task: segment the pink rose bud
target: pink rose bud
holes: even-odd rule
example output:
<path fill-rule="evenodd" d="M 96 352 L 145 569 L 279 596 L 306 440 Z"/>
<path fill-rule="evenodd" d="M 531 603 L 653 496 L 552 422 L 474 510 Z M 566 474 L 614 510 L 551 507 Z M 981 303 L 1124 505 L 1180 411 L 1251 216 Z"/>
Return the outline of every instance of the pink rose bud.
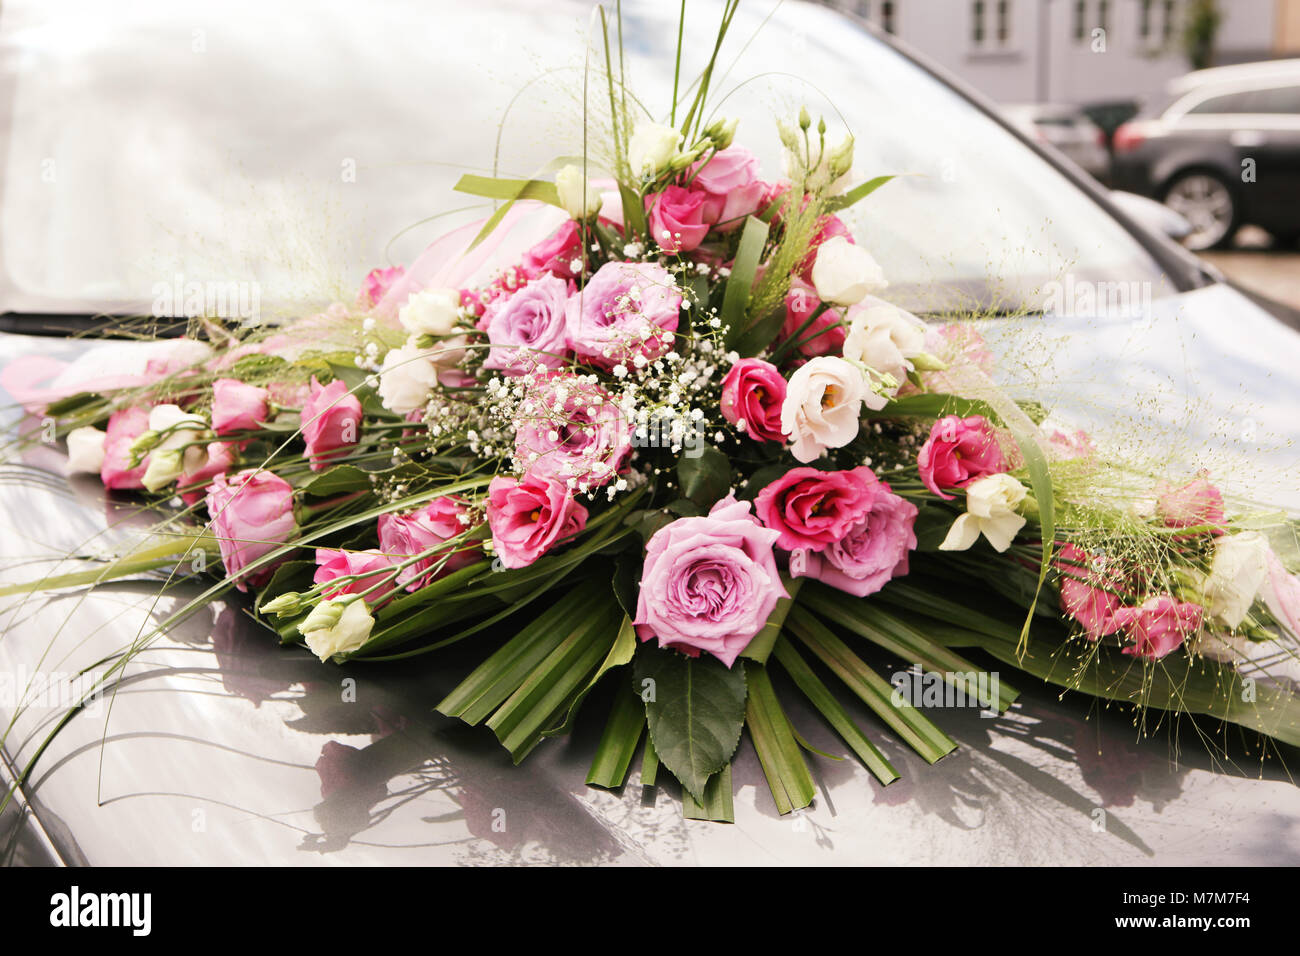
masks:
<path fill-rule="evenodd" d="M 218 435 L 226 435 L 239 431 L 256 430 L 268 417 L 268 393 L 266 389 L 250 385 L 234 379 L 217 379 L 213 386 L 212 425 Z"/>
<path fill-rule="evenodd" d="M 301 412 L 302 431 L 306 444 L 306 452 L 312 471 L 319 471 L 345 456 L 346 450 L 359 442 L 362 413 L 360 401 L 350 393 L 346 384 L 338 379 L 323 387 L 313 375 L 310 395 Z"/>
<path fill-rule="evenodd" d="M 697 248 L 708 233 L 709 225 L 704 220 L 704 205 L 709 196 L 705 192 L 676 186 L 669 186 L 661 193 L 647 196 L 645 200 L 652 237 L 662 250 L 671 254 L 691 251 Z"/>
<path fill-rule="evenodd" d="M 953 498 L 940 489 L 962 488 L 984 476 L 1005 472 L 1008 466 L 993 429 L 982 416 L 961 417 L 950 415 L 940 419 L 934 424 L 928 439 L 918 454 L 917 464 L 921 479 L 928 489 L 945 499 Z"/>
<path fill-rule="evenodd" d="M 397 589 L 396 579 L 386 580 L 387 573 L 391 573 L 393 562 L 388 556 L 377 550 L 355 551 L 324 549 L 316 549 L 315 559 L 318 566 L 313 578 L 314 585 L 327 585 L 321 592 L 326 599 L 333 599 L 346 594 L 360 594 L 377 588 L 365 596 L 366 603 L 373 607 L 391 598 Z M 352 575 L 359 576 L 332 587 L 328 586 L 329 582 Z"/>
<path fill-rule="evenodd" d="M 247 566 L 269 554 L 288 541 L 297 528 L 293 508 L 293 489 L 285 480 L 270 472 L 262 470 L 246 470 L 233 476 L 217 475 L 208 488 L 206 502 L 212 532 L 216 536 L 227 575 L 235 579 L 239 590 L 247 591 L 250 584 L 256 587 L 268 582 L 274 569 L 273 565 L 260 567 L 254 572 L 243 572 Z"/>
<path fill-rule="evenodd" d="M 360 308 L 367 309 L 375 307 L 392 286 L 396 282 L 403 277 L 405 273 L 403 267 L 398 266 L 387 268 L 377 268 L 368 273 L 363 282 L 357 298 L 357 303 Z"/>
<path fill-rule="evenodd" d="M 1060 572 L 1060 593 L 1062 610 L 1081 625 L 1087 638 L 1094 641 L 1117 630 L 1119 626 L 1114 617 L 1122 602 L 1115 592 L 1122 584 L 1119 574 L 1108 565 L 1100 556 L 1092 555 L 1071 544 L 1064 544 L 1057 553 L 1056 564 Z"/>
<path fill-rule="evenodd" d="M 781 342 L 793 340 L 799 352 L 806 356 L 816 356 L 840 353 L 846 338 L 846 332 L 840 312 L 832 308 L 825 311 L 809 324 L 809 319 L 821 304 L 813 286 L 798 278 L 792 278 L 785 300 L 786 316 L 780 334 Z"/>
<path fill-rule="evenodd" d="M 758 358 L 745 358 L 734 364 L 723 380 L 720 408 L 723 417 L 756 441 L 772 441 L 784 443 L 785 437 L 781 428 L 781 411 L 786 395 L 786 381 L 774 365 Z"/>
<path fill-rule="evenodd" d="M 1158 483 L 1156 490 L 1156 511 L 1167 528 L 1184 528 L 1207 525 L 1211 526 L 1211 533 L 1218 534 L 1226 530 L 1222 495 L 1218 488 L 1207 480 L 1206 473 L 1202 472 L 1194 479 L 1181 486 L 1175 486 L 1165 480 Z"/>
<path fill-rule="evenodd" d="M 377 523 L 381 550 L 393 563 L 403 563 L 462 535 L 470 527 L 460 519 L 468 510 L 465 503 L 454 497 L 444 496 L 433 500 L 418 510 L 406 513 L 388 513 L 380 516 Z M 435 579 L 479 560 L 482 552 L 476 546 L 463 542 L 451 547 L 440 548 L 432 554 L 409 565 L 399 573 L 398 581 L 409 591 L 414 591 Z"/>

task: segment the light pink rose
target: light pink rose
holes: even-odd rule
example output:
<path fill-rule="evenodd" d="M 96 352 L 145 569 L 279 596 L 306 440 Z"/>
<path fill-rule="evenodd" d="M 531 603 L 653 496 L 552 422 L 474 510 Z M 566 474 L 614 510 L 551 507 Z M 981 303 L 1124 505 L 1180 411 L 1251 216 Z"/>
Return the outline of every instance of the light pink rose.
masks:
<path fill-rule="evenodd" d="M 563 279 L 576 279 L 577 272 L 573 268 L 574 262 L 582 258 L 581 235 L 576 222 L 569 218 L 551 235 L 531 248 L 524 254 L 523 261 L 525 272 L 534 277 L 549 273 Z"/>
<path fill-rule="evenodd" d="M 760 170 L 758 161 L 748 149 L 734 145 L 714 154 L 708 159 L 691 167 L 692 186 L 707 193 L 703 209 L 705 221 L 713 225 L 717 232 L 728 232 L 741 226 L 745 218 L 759 211 L 769 186 L 758 178 Z"/>
<path fill-rule="evenodd" d="M 405 270 L 401 265 L 387 268 L 374 268 L 364 279 L 357 298 L 357 306 L 362 309 L 374 308 L 395 283 L 405 275 Z"/>
<path fill-rule="evenodd" d="M 743 430 L 746 435 L 757 441 L 773 441 L 783 443 L 785 439 L 781 427 L 781 411 L 786 395 L 786 382 L 774 365 L 758 358 L 743 358 L 733 365 L 723 380 L 720 409 L 725 419 Z"/>
<path fill-rule="evenodd" d="M 1060 593 L 1062 610 L 1081 625 L 1087 638 L 1094 641 L 1105 635 L 1113 633 L 1119 628 L 1115 615 L 1122 603 L 1115 592 L 1122 584 L 1118 575 L 1098 558 L 1071 544 L 1065 544 L 1058 549 L 1056 563 L 1060 573 Z"/>
<path fill-rule="evenodd" d="M 244 573 L 244 567 L 272 552 L 288 541 L 296 529 L 293 505 L 293 489 L 285 480 L 269 471 L 250 469 L 232 476 L 218 475 L 208 487 L 206 502 L 212 532 L 216 536 L 227 575 L 235 580 L 239 590 L 247 591 L 250 584 L 256 587 L 269 581 L 275 565 L 264 566 L 251 573 Z"/>
<path fill-rule="evenodd" d="M 839 540 L 866 518 L 879 491 L 879 481 L 869 467 L 862 466 L 851 470 L 825 471 L 810 466 L 793 468 L 760 490 L 755 502 L 755 513 L 766 527 L 778 532 L 777 545 L 784 550 L 806 549 L 818 552 Z"/>
<path fill-rule="evenodd" d="M 378 587 L 364 598 L 371 608 L 391 599 L 397 588 L 396 582 L 385 582 L 385 572 L 391 572 L 392 564 L 390 557 L 377 550 L 354 551 L 327 549 L 316 549 L 315 559 L 318 566 L 313 578 L 314 585 L 323 585 L 340 578 L 352 575 L 362 576 L 333 586 L 324 587 L 321 593 L 328 600 L 347 594 L 359 594 Z"/>
<path fill-rule="evenodd" d="M 704 191 L 668 185 L 662 193 L 652 194 L 645 198 L 651 235 L 662 250 L 671 254 L 692 251 L 698 247 L 709 231 L 709 224 L 704 221 L 705 203 L 709 196 Z"/>
<path fill-rule="evenodd" d="M 227 473 L 234 466 L 237 456 L 231 442 L 211 442 L 206 447 L 206 457 L 200 466 L 192 471 L 186 470 L 178 477 L 177 485 L 182 499 L 187 505 L 194 506 L 206 496 L 206 488 L 215 476 Z"/>
<path fill-rule="evenodd" d="M 1088 434 L 1083 429 L 1078 429 L 1071 433 L 1054 430 L 1047 436 L 1047 445 L 1054 457 L 1063 460 L 1070 460 L 1090 458 L 1097 453 Z"/>
<path fill-rule="evenodd" d="M 132 407 L 113 412 L 108 421 L 104 446 L 104 457 L 100 472 L 101 480 L 107 489 L 138 489 L 143 487 L 142 479 L 147 467 L 148 456 L 144 457 L 136 467 L 130 467 L 131 454 L 130 447 L 136 439 L 148 429 L 149 410 L 141 407 Z"/>
<path fill-rule="evenodd" d="M 861 597 L 876 593 L 891 579 L 909 573 L 908 554 L 918 546 L 913 526 L 919 510 L 914 505 L 892 492 L 888 484 L 880 481 L 865 518 L 819 552 L 801 549 L 790 553 L 790 571 L 793 577 L 808 576 L 843 591 Z"/>
<path fill-rule="evenodd" d="M 1196 632 L 1200 625 L 1204 612 L 1200 605 L 1178 601 L 1169 594 L 1151 597 L 1138 607 L 1124 607 L 1115 612 L 1114 620 L 1118 628 L 1135 643 L 1123 649 L 1124 654 L 1155 660 L 1161 659 L 1183 644 L 1186 637 Z"/>
<path fill-rule="evenodd" d="M 1007 471 L 1008 464 L 992 429 L 983 416 L 962 417 L 950 415 L 938 420 L 932 428 L 928 439 L 919 452 L 917 462 L 920 476 L 926 487 L 942 498 L 951 500 L 953 496 L 947 494 L 940 489 L 962 488 L 982 477 Z"/>
<path fill-rule="evenodd" d="M 464 502 L 452 496 L 442 496 L 412 512 L 383 514 L 378 519 L 380 550 L 395 563 L 400 563 L 431 550 L 463 534 L 469 528 L 460 519 L 468 510 Z M 410 565 L 399 572 L 398 581 L 409 591 L 414 591 L 436 579 L 477 561 L 481 556 L 480 550 L 466 541 L 453 547 L 440 548 L 433 554 Z"/>
<path fill-rule="evenodd" d="M 559 372 L 532 387 L 521 402 L 516 423 L 515 460 L 530 477 L 552 478 L 568 485 L 570 478 L 579 485 L 598 487 L 608 482 L 624 467 L 631 452 L 632 427 L 601 386 L 584 382 L 577 376 Z"/>
<path fill-rule="evenodd" d="M 607 371 L 620 364 L 631 366 L 636 357 L 652 360 L 670 351 L 680 318 L 682 297 L 668 271 L 656 263 L 610 262 L 600 267 L 584 287 L 570 295 L 566 311 L 568 345 L 580 359 Z"/>
<path fill-rule="evenodd" d="M 1182 529 L 1197 526 L 1209 525 L 1211 534 L 1221 534 L 1226 528 L 1222 494 L 1217 487 L 1207 480 L 1207 472 L 1201 472 L 1196 478 L 1178 487 L 1163 479 L 1156 487 L 1156 512 L 1166 527 Z"/>
<path fill-rule="evenodd" d="M 269 394 L 266 389 L 244 383 L 235 379 L 222 378 L 214 381 L 211 419 L 213 428 L 218 435 L 227 435 L 233 432 L 255 430 L 267 419 Z"/>
<path fill-rule="evenodd" d="M 538 366 L 556 369 L 566 366 L 566 308 L 572 284 L 549 273 L 532 281 L 508 297 L 498 299 L 485 308 L 484 325 L 491 348 L 482 367 L 519 375 Z"/>
<path fill-rule="evenodd" d="M 323 387 L 313 375 L 309 397 L 301 412 L 301 429 L 306 445 L 305 456 L 309 458 L 312 471 L 320 471 L 345 456 L 346 450 L 359 442 L 362 411 L 360 402 L 340 378 Z"/>
<path fill-rule="evenodd" d="M 764 528 L 749 513 L 751 504 L 729 497 L 714 504 L 708 516 L 679 518 L 656 532 L 647 544 L 634 624 L 641 641 L 657 639 L 660 647 L 672 648 L 694 657 L 707 651 L 729 667 L 763 627 L 779 599 L 789 597 L 777 569 L 773 552 L 778 533 Z"/>
<path fill-rule="evenodd" d="M 799 352 L 807 356 L 815 356 L 840 353 L 846 338 L 846 332 L 840 312 L 833 308 L 828 309 L 805 327 L 809 319 L 821 304 L 814 288 L 799 278 L 792 278 L 785 299 L 786 317 L 780 333 L 781 341 L 795 341 Z"/>
<path fill-rule="evenodd" d="M 530 476 L 518 481 L 499 476 L 492 479 L 489 487 L 487 514 L 494 550 L 504 567 L 511 569 L 526 567 L 564 540 L 578 534 L 586 527 L 588 510 L 575 500 L 562 483 L 551 479 Z"/>

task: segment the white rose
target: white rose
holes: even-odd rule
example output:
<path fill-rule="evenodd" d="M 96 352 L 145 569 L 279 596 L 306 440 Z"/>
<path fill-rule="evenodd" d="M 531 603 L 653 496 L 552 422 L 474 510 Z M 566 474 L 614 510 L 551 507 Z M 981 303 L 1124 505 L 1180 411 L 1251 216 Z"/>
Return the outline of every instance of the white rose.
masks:
<path fill-rule="evenodd" d="M 858 303 L 868 294 L 882 290 L 888 285 L 881 268 L 868 251 L 851 242 L 845 236 L 836 236 L 824 242 L 818 247 L 812 271 L 812 279 L 818 295 L 824 301 L 840 305 L 852 305 Z"/>
<path fill-rule="evenodd" d="M 383 406 L 396 414 L 404 416 L 426 405 L 437 382 L 437 369 L 425 351 L 407 346 L 390 350 L 385 357 L 379 376 L 378 392 Z"/>
<path fill-rule="evenodd" d="M 602 193 L 590 185 L 581 168 L 575 165 L 566 165 L 556 173 L 555 182 L 560 204 L 572 218 L 579 221 L 596 216 L 600 210 L 603 202 Z"/>
<path fill-rule="evenodd" d="M 1026 519 L 1017 513 L 1017 509 L 1026 496 L 1026 488 L 1009 474 L 993 474 L 977 480 L 966 488 L 966 513 L 958 517 L 940 546 L 940 550 L 967 550 L 983 534 L 997 551 L 1003 552 L 1007 550 L 1015 536 L 1026 523 Z"/>
<path fill-rule="evenodd" d="M 843 447 L 858 434 L 861 406 L 865 401 L 872 408 L 884 407 L 885 399 L 871 393 L 863 374 L 857 367 L 839 357 L 821 356 L 812 359 L 799 368 L 790 378 L 781 414 L 782 432 L 793 440 L 792 453 L 797 460 L 806 463 L 816 459 L 828 448 Z"/>
<path fill-rule="evenodd" d="M 444 336 L 450 334 L 459 319 L 460 305 L 460 294 L 456 289 L 445 288 L 420 291 L 412 295 L 399 311 L 398 318 L 402 326 L 413 335 Z"/>
<path fill-rule="evenodd" d="M 648 122 L 642 122 L 636 127 L 628 146 L 629 162 L 635 175 L 654 175 L 666 167 L 676 154 L 681 135 L 675 128 Z"/>
<path fill-rule="evenodd" d="M 1218 538 L 1204 590 L 1212 616 L 1230 628 L 1239 627 L 1268 576 L 1268 543 L 1260 532 L 1243 532 Z"/>
<path fill-rule="evenodd" d="M 329 599 L 318 605 L 298 627 L 311 651 L 324 661 L 335 655 L 353 651 L 361 647 L 368 639 L 375 622 L 364 600 L 354 595 L 347 598 Z"/>
<path fill-rule="evenodd" d="M 106 433 L 94 427 L 87 426 L 75 429 L 68 434 L 66 439 L 68 451 L 68 473 L 81 472 L 99 474 L 103 463 Z"/>
<path fill-rule="evenodd" d="M 923 326 L 904 311 L 886 303 L 855 307 L 849 310 L 850 326 L 841 352 L 845 358 L 865 365 L 875 372 L 890 375 L 900 386 L 914 366 L 912 360 L 924 352 L 926 334 Z"/>

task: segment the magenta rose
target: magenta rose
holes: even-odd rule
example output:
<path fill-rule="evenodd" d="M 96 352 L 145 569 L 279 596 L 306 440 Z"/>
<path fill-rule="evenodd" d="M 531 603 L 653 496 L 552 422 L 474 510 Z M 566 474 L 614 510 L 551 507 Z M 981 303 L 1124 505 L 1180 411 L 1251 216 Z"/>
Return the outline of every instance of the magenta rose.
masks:
<path fill-rule="evenodd" d="M 761 490 L 755 501 L 756 514 L 765 526 L 778 532 L 778 546 L 785 550 L 803 549 L 820 551 L 842 538 L 865 519 L 880 491 L 880 483 L 870 468 L 863 466 L 847 471 L 825 471 L 810 467 L 793 468 Z"/>
<path fill-rule="evenodd" d="M 759 211 L 769 186 L 758 178 L 760 170 L 758 161 L 749 150 L 741 146 L 731 146 L 714 154 L 708 159 L 691 167 L 692 186 L 708 194 L 703 207 L 704 219 L 721 233 L 737 229 L 746 217 Z"/>
<path fill-rule="evenodd" d="M 362 309 L 370 309 L 378 303 L 395 283 L 405 275 L 405 270 L 401 265 L 387 268 L 374 268 L 364 279 L 357 298 L 357 305 Z"/>
<path fill-rule="evenodd" d="M 217 539 L 226 573 L 235 580 L 239 590 L 248 591 L 248 585 L 259 586 L 268 582 L 275 568 L 266 565 L 251 573 L 243 573 L 246 566 L 272 552 L 289 540 L 296 528 L 293 506 L 293 489 L 285 480 L 270 472 L 262 470 L 246 470 L 233 476 L 217 475 L 208 487 L 206 502 L 212 532 Z"/>
<path fill-rule="evenodd" d="M 918 511 L 915 505 L 894 494 L 887 483 L 880 482 L 865 518 L 819 552 L 802 549 L 791 553 L 790 570 L 793 577 L 808 576 L 843 591 L 862 597 L 877 592 L 890 580 L 908 573 L 908 553 L 917 547 L 914 526 Z"/>
<path fill-rule="evenodd" d="M 139 489 L 143 487 L 142 479 L 147 467 L 148 455 L 132 468 L 130 447 L 148 428 L 149 410 L 144 408 L 132 407 L 112 412 L 107 425 L 104 446 L 104 457 L 100 471 L 101 481 L 107 489 Z"/>
<path fill-rule="evenodd" d="M 809 324 L 809 320 L 821 303 L 812 286 L 798 278 L 792 278 L 785 300 L 786 316 L 781 331 L 781 340 L 796 342 L 798 351 L 807 357 L 830 354 L 839 355 L 846 338 L 846 333 L 840 312 L 829 308 Z"/>
<path fill-rule="evenodd" d="M 563 540 L 579 533 L 585 528 L 588 514 L 586 508 L 576 501 L 562 483 L 553 479 L 530 476 L 518 480 L 497 476 L 489 484 L 487 514 L 494 550 L 504 567 L 510 569 L 527 567 Z"/>
<path fill-rule="evenodd" d="M 530 390 L 519 406 L 514 455 L 518 467 L 531 477 L 551 478 L 581 490 L 606 484 L 622 469 L 631 453 L 632 427 L 604 389 L 567 372 L 551 376 Z"/>
<path fill-rule="evenodd" d="M 235 379 L 222 379 L 214 381 L 211 419 L 213 428 L 218 435 L 227 435 L 233 432 L 255 430 L 267 419 L 269 394 L 266 389 L 250 385 Z"/>
<path fill-rule="evenodd" d="M 777 569 L 772 549 L 778 534 L 761 526 L 750 514 L 750 504 L 730 497 L 715 503 L 708 516 L 679 518 L 656 532 L 647 544 L 634 624 L 642 641 L 657 639 L 660 647 L 672 648 L 694 657 L 707 651 L 729 667 L 763 627 L 779 599 L 789 597 Z"/>
<path fill-rule="evenodd" d="M 484 323 L 491 349 L 482 367 L 514 374 L 521 374 L 539 366 L 557 369 L 566 365 L 566 308 L 570 290 L 570 282 L 548 274 L 532 281 L 508 297 L 496 300 L 485 309 Z"/>
<path fill-rule="evenodd" d="M 569 296 L 566 312 L 568 346 L 580 359 L 607 371 L 620 364 L 633 364 L 637 357 L 649 362 L 669 351 L 679 322 L 682 297 L 668 271 L 656 263 L 610 262 L 600 267 L 584 287 Z"/>
<path fill-rule="evenodd" d="M 326 585 L 321 592 L 326 599 L 332 599 L 347 594 L 360 594 L 378 586 L 376 590 L 365 596 L 366 602 L 373 607 L 391 598 L 398 586 L 391 581 L 385 581 L 385 572 L 391 572 L 392 564 L 390 557 L 377 550 L 355 551 L 326 549 L 316 549 L 315 559 L 318 566 L 313 578 L 314 585 Z M 360 576 L 330 587 L 329 582 L 352 575 Z"/>
<path fill-rule="evenodd" d="M 547 272 L 563 279 L 574 279 L 578 273 L 573 267 L 575 263 L 581 266 L 582 250 L 581 234 L 575 220 L 569 219 L 547 238 L 534 246 L 524 254 L 523 263 L 525 272 L 534 278 Z"/>
<path fill-rule="evenodd" d="M 1220 534 L 1226 529 L 1222 495 L 1218 488 L 1206 479 L 1206 473 L 1202 473 L 1185 485 L 1177 486 L 1162 480 L 1156 487 L 1156 512 L 1167 528 L 1184 528 L 1209 525 L 1211 533 Z"/>
<path fill-rule="evenodd" d="M 206 446 L 206 457 L 200 466 L 193 471 L 187 470 L 182 472 L 178 479 L 177 484 L 182 500 L 188 505 L 193 506 L 205 498 L 207 485 L 218 475 L 227 473 L 235 463 L 237 455 L 231 443 L 221 442 L 212 442 Z"/>
<path fill-rule="evenodd" d="M 786 395 L 786 381 L 774 365 L 758 358 L 744 358 L 734 364 L 723 380 L 720 407 L 723 417 L 756 441 L 786 442 L 781 426 L 781 411 Z"/>
<path fill-rule="evenodd" d="M 362 417 L 361 403 L 340 378 L 322 387 L 313 375 L 310 394 L 301 412 L 302 431 L 306 444 L 305 456 L 310 459 L 310 468 L 318 472 L 345 455 L 346 450 L 358 442 Z"/>
<path fill-rule="evenodd" d="M 1060 572 L 1060 594 L 1062 610 L 1081 625 L 1087 638 L 1094 641 L 1119 629 L 1114 616 L 1122 604 L 1115 591 L 1121 584 L 1118 575 L 1107 567 L 1098 556 L 1092 555 L 1072 544 L 1065 544 L 1058 550 L 1056 564 Z"/>
<path fill-rule="evenodd" d="M 1125 635 L 1134 641 L 1133 645 L 1124 648 L 1122 653 L 1150 660 L 1160 660 L 1182 644 L 1186 638 L 1198 630 L 1205 610 L 1197 604 L 1180 602 L 1168 594 L 1151 597 L 1138 607 L 1122 607 L 1114 613 L 1114 622 Z"/>
<path fill-rule="evenodd" d="M 692 251 L 698 247 L 708 233 L 709 225 L 704 219 L 706 202 L 709 198 L 708 194 L 699 189 L 689 189 L 678 186 L 669 186 L 661 193 L 649 195 L 645 198 L 651 235 L 662 250 L 671 254 Z"/>
<path fill-rule="evenodd" d="M 443 496 L 433 500 L 418 510 L 406 513 L 389 513 L 379 516 L 378 523 L 380 550 L 395 563 L 401 563 L 436 548 L 434 553 L 413 563 L 399 572 L 398 581 L 412 592 L 432 581 L 478 560 L 480 553 L 477 548 L 463 542 L 453 547 L 438 547 L 464 534 L 469 526 L 460 520 L 468 511 L 464 502 L 452 496 Z"/>
<path fill-rule="evenodd" d="M 962 417 L 950 415 L 938 420 L 933 426 L 929 437 L 918 454 L 917 464 L 921 479 L 927 488 L 942 498 L 951 500 L 953 496 L 947 494 L 940 489 L 962 488 L 981 477 L 1007 471 L 1008 465 L 995 434 L 983 416 Z"/>

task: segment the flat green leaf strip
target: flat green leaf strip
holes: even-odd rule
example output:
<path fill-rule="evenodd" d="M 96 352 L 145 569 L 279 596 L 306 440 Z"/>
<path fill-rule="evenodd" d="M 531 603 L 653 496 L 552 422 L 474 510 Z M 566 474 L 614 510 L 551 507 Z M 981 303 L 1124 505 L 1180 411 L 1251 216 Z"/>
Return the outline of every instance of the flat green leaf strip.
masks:
<path fill-rule="evenodd" d="M 782 637 L 775 642 L 774 652 L 776 659 L 799 688 L 803 692 L 869 771 L 884 785 L 899 779 L 899 774 L 853 721 L 844 708 L 786 638 Z"/>
<path fill-rule="evenodd" d="M 466 174 L 455 184 L 454 191 L 501 201 L 535 200 L 556 206 L 561 206 L 555 184 L 546 180 L 497 178 Z"/>
<path fill-rule="evenodd" d="M 643 644 L 638 650 L 634 664 L 636 685 L 646 700 L 646 713 L 651 739 L 661 762 L 693 796 L 702 801 L 707 780 L 727 764 L 735 750 L 744 724 L 746 688 L 743 661 L 737 660 L 730 670 L 710 655 L 692 658 L 678 652 Z"/>
<path fill-rule="evenodd" d="M 941 731 L 915 707 L 905 700 L 893 702 L 891 685 L 872 670 L 823 624 L 797 605 L 787 619 L 787 627 L 892 729 L 924 759 L 931 764 L 956 749 L 957 744 Z"/>
<path fill-rule="evenodd" d="M 624 612 L 623 620 L 614 642 L 604 660 L 580 691 L 567 710 L 567 716 L 561 725 L 543 732 L 542 736 L 566 735 L 572 728 L 579 706 L 588 693 L 611 669 L 630 663 L 634 656 L 636 645 L 636 633 L 630 619 Z"/>
<path fill-rule="evenodd" d="M 626 780 L 632 758 L 646 724 L 645 709 L 640 697 L 631 687 L 624 686 L 616 695 L 610 716 L 596 750 L 586 781 L 588 785 L 617 790 Z M 652 747 L 647 740 L 647 748 Z"/>
<path fill-rule="evenodd" d="M 711 777 L 706 785 L 703 802 L 698 801 L 687 791 L 683 790 L 683 816 L 687 819 L 704 820 L 712 822 L 734 823 L 733 789 L 731 767 L 730 762 L 720 771 Z"/>
<path fill-rule="evenodd" d="M 778 600 L 766 624 L 740 654 L 744 658 L 765 664 L 779 635 L 785 620 L 806 579 L 802 578 L 790 578 L 782 573 L 781 579 L 790 597 Z"/>
<path fill-rule="evenodd" d="M 647 736 L 643 752 L 640 780 L 642 787 L 655 787 L 659 766 L 659 760 L 652 741 Z"/>
<path fill-rule="evenodd" d="M 815 786 L 802 754 L 795 733 L 780 705 L 764 666 L 756 664 L 748 668 L 747 679 L 749 689 L 746 713 L 746 722 L 779 812 L 784 814 L 809 806 L 815 796 Z"/>
<path fill-rule="evenodd" d="M 837 212 L 849 207 L 865 198 L 881 186 L 895 178 L 895 175 L 882 175 L 867 181 L 850 190 L 842 195 L 827 200 L 825 209 L 829 212 Z"/>
<path fill-rule="evenodd" d="M 720 318 L 724 326 L 728 328 L 726 342 L 729 348 L 734 347 L 747 329 L 747 310 L 753 285 L 762 253 L 768 237 L 768 225 L 751 215 L 746 220 L 731 271 L 725 288 Z"/>

